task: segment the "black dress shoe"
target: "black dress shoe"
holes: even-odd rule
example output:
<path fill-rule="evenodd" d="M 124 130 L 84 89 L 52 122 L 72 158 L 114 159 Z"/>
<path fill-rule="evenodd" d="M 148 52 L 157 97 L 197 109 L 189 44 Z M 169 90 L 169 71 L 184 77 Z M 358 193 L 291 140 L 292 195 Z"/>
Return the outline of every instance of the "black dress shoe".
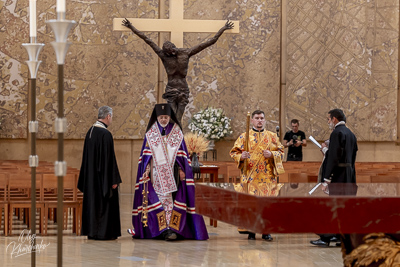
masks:
<path fill-rule="evenodd" d="M 273 239 L 271 235 L 269 234 L 264 234 L 262 235 L 262 239 L 263 239 L 267 241 L 272 241 Z"/>
<path fill-rule="evenodd" d="M 165 236 L 165 240 L 168 241 L 173 241 L 177 239 L 177 234 L 171 230 L 170 230 L 165 231 L 167 232 Z"/>
<path fill-rule="evenodd" d="M 322 247 L 329 247 L 330 240 L 329 242 L 326 242 L 320 239 L 317 240 L 313 241 L 310 241 L 311 244 Z"/>
<path fill-rule="evenodd" d="M 172 233 L 168 235 L 165 237 L 166 242 L 167 241 L 173 241 L 177 239 L 177 237 L 176 233 Z"/>
<path fill-rule="evenodd" d="M 256 240 L 256 238 L 254 233 L 249 233 L 248 238 L 250 240 Z"/>

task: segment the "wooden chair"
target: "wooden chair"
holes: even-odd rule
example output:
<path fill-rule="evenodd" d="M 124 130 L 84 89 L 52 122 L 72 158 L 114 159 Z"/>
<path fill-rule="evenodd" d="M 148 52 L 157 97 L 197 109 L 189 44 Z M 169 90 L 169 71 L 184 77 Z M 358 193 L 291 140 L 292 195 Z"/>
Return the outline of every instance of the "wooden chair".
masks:
<path fill-rule="evenodd" d="M 280 175 L 279 176 L 279 183 L 288 183 L 289 181 L 289 171 L 288 173 L 285 169 L 285 173 L 284 173 Z"/>
<path fill-rule="evenodd" d="M 308 183 L 308 175 L 305 173 L 289 173 L 289 182 L 292 183 Z"/>
<path fill-rule="evenodd" d="M 241 173 L 240 169 L 238 169 L 236 164 L 234 161 L 233 164 L 228 164 L 227 167 L 227 174 L 228 182 L 232 181 L 232 183 L 235 183 L 240 182 L 241 177 Z"/>
<path fill-rule="evenodd" d="M 78 235 L 80 235 L 81 222 L 82 202 L 78 199 L 77 184 L 77 173 L 72 173 L 64 176 L 63 181 L 64 181 L 63 204 L 64 213 L 63 220 L 63 228 L 66 229 L 68 228 L 68 218 L 69 210 L 71 209 L 73 216 L 73 220 L 72 231 Z M 43 174 L 43 182 L 42 186 L 44 191 L 53 192 L 53 194 L 45 196 L 45 215 L 44 213 L 45 221 L 43 235 L 47 235 L 48 230 L 48 226 L 49 210 L 57 208 L 57 177 L 53 174 Z"/>
<path fill-rule="evenodd" d="M 318 175 L 312 175 L 308 174 L 308 183 L 317 183 L 318 181 Z"/>
<path fill-rule="evenodd" d="M 371 183 L 371 176 L 369 175 L 362 175 L 356 174 L 356 179 L 357 183 Z"/>
<path fill-rule="evenodd" d="M 24 209 L 25 211 L 24 215 L 26 224 L 27 224 L 29 228 L 30 222 L 31 198 L 30 192 L 31 188 L 31 173 L 21 171 L 16 173 L 10 173 L 9 175 L 8 190 L 7 190 L 9 206 L 9 234 L 12 235 L 13 221 L 13 217 L 14 209 Z M 43 232 L 44 211 L 43 192 L 40 188 L 42 181 L 42 175 L 38 174 L 36 176 L 36 186 L 37 190 L 36 203 L 36 208 L 40 209 L 39 228 L 39 232 Z M 20 194 L 14 194 L 15 190 L 18 190 L 15 192 L 20 192 Z"/>
<path fill-rule="evenodd" d="M 78 192 L 77 185 L 78 181 L 79 173 L 78 171 L 74 171 L 67 175 L 69 179 L 64 178 L 64 202 L 71 211 L 73 215 L 73 233 L 79 236 L 81 232 L 81 228 L 83 197 L 82 193 Z M 68 221 L 68 212 L 66 215 L 65 226 Z"/>
<path fill-rule="evenodd" d="M 2 213 L 4 214 L 3 227 L 3 232 L 5 236 L 8 236 L 9 231 L 8 227 L 9 227 L 8 221 L 9 222 L 8 202 L 7 194 L 8 182 L 8 174 L 4 173 L 0 173 L 0 206 L 1 210 L 0 211 L 0 216 L 1 214 Z M 1 217 L 0 217 L 0 221 L 1 221 Z"/>
<path fill-rule="evenodd" d="M 380 175 L 376 176 L 371 176 L 371 183 L 400 183 L 400 176 L 394 175 L 396 176 L 390 175 Z"/>
<path fill-rule="evenodd" d="M 224 183 L 228 183 L 229 182 L 229 178 L 227 172 L 228 172 L 227 167 L 229 166 L 225 163 L 227 162 L 215 162 L 215 165 L 219 166 L 218 175 L 221 176 L 222 176 Z M 219 179 L 218 180 L 219 182 Z"/>

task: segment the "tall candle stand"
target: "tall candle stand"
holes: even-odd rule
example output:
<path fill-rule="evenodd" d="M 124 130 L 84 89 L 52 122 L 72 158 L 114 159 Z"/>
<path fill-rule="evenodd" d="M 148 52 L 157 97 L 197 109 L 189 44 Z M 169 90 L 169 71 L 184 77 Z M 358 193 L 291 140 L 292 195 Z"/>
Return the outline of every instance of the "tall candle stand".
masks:
<path fill-rule="evenodd" d="M 54 33 L 56 41 L 51 42 L 56 54 L 58 69 L 58 116 L 55 121 L 55 131 L 58 136 L 58 155 L 57 160 L 55 163 L 55 175 L 58 177 L 57 182 L 58 191 L 57 198 L 57 266 L 62 266 L 62 248 L 63 226 L 63 179 L 67 171 L 67 165 L 64 159 L 64 134 L 67 129 L 67 122 L 64 116 L 64 68 L 65 58 L 68 48 L 72 44 L 66 40 L 71 29 L 76 23 L 74 20 L 65 20 L 65 12 L 57 12 L 57 19 L 46 21 L 46 22 L 52 29 Z"/>
<path fill-rule="evenodd" d="M 36 37 L 30 37 L 30 43 L 23 43 L 22 45 L 27 51 L 29 58 L 26 62 L 28 66 L 30 74 L 30 78 L 28 80 L 28 90 L 30 93 L 30 109 L 31 119 L 29 122 L 29 130 L 31 137 L 31 154 L 29 157 L 29 165 L 31 168 L 31 215 L 30 219 L 31 231 L 32 236 L 36 237 L 36 167 L 38 167 L 39 163 L 38 155 L 36 155 L 36 134 L 38 131 L 38 122 L 36 119 L 36 79 L 39 66 L 41 62 L 38 58 L 40 52 L 45 45 L 42 43 L 36 43 Z M 32 249 L 31 253 L 31 266 L 36 266 L 36 250 Z M 32 238 L 32 248 L 35 248 L 36 246 L 36 238 Z"/>

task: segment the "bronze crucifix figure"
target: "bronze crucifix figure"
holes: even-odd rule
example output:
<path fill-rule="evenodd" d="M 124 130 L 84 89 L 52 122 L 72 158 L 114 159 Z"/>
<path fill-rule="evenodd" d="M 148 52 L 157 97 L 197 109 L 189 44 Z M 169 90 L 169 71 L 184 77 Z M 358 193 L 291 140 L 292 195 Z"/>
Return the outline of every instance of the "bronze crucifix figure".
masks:
<path fill-rule="evenodd" d="M 179 121 L 181 121 L 185 108 L 189 101 L 189 88 L 186 79 L 190 57 L 198 53 L 217 42 L 218 39 L 226 30 L 233 29 L 234 24 L 228 20 L 224 26 L 210 39 L 191 48 L 177 48 L 171 41 L 166 41 L 163 45 L 162 49 L 143 33 L 134 27 L 129 20 L 125 18 L 122 22 L 122 25 L 130 29 L 135 34 L 146 42 L 154 51 L 162 61 L 168 77 L 168 80 L 165 92 L 162 97 L 170 103 Z"/>

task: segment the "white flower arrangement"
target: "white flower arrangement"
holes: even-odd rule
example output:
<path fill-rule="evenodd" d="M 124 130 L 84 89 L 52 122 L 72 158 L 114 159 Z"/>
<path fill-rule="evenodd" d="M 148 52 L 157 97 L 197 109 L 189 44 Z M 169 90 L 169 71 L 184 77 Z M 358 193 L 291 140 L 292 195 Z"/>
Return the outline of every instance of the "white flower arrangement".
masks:
<path fill-rule="evenodd" d="M 223 111 L 221 108 L 217 109 L 218 108 L 207 107 L 209 108 L 204 109 L 193 115 L 192 119 L 188 126 L 192 133 L 197 133 L 201 134 L 206 138 L 210 140 L 218 140 L 232 134 L 231 126 L 230 125 L 231 119 L 225 116 Z"/>

